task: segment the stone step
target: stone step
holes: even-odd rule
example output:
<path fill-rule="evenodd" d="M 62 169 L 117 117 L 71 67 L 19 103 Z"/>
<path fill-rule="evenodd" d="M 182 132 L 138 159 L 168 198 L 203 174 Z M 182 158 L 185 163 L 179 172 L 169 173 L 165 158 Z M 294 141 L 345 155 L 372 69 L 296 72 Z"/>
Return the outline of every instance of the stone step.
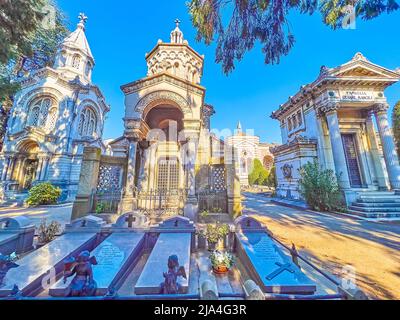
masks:
<path fill-rule="evenodd" d="M 369 207 L 379 208 L 382 207 L 398 207 L 400 212 L 400 202 L 353 202 L 352 206 Z"/>
<path fill-rule="evenodd" d="M 360 196 L 394 196 L 395 194 L 395 192 L 389 191 L 370 191 L 366 192 L 358 192 L 357 195 Z"/>
<path fill-rule="evenodd" d="M 349 207 L 349 209 L 358 211 L 367 212 L 375 212 L 379 213 L 392 212 L 399 212 L 400 214 L 400 207 L 378 207 L 380 208 L 372 207 L 367 207 L 353 206 L 353 205 Z"/>
<path fill-rule="evenodd" d="M 368 212 L 364 212 L 356 210 L 348 210 L 348 214 L 354 215 L 367 218 L 400 218 L 400 212 L 381 213 L 372 212 L 374 213 Z"/>
<path fill-rule="evenodd" d="M 400 197 L 396 196 L 392 196 L 394 197 L 361 197 L 357 199 L 357 202 L 370 203 L 399 203 L 400 205 Z"/>

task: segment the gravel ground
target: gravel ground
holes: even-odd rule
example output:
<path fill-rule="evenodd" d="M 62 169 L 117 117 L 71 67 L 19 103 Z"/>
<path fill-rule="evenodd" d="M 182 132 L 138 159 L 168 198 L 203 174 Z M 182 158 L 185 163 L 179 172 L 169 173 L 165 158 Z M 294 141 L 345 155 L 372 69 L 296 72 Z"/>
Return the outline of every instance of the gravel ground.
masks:
<path fill-rule="evenodd" d="M 244 206 L 244 213 L 251 215 L 263 222 L 274 234 L 278 238 L 286 244 L 294 243 L 302 255 L 306 256 L 319 266 L 338 277 L 343 276 L 343 266 L 352 266 L 356 273 L 356 284 L 373 299 L 400 299 L 400 224 L 396 223 L 363 221 L 351 218 L 328 214 L 320 214 L 281 206 L 270 202 L 269 198 L 261 195 L 245 193 Z"/>

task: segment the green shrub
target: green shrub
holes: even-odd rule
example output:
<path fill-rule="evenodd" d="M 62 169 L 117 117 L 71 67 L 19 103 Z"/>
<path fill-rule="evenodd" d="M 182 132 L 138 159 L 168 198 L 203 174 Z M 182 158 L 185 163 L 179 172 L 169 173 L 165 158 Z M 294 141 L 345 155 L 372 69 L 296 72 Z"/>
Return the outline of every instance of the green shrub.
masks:
<path fill-rule="evenodd" d="M 269 174 L 259 159 L 254 159 L 253 164 L 252 170 L 248 177 L 249 183 L 251 185 L 267 185 Z"/>
<path fill-rule="evenodd" d="M 276 188 L 277 184 L 276 177 L 276 168 L 277 167 L 273 166 L 270 171 L 268 176 L 266 185 L 273 188 Z"/>
<path fill-rule="evenodd" d="M 45 205 L 56 204 L 58 199 L 62 193 L 61 189 L 52 185 L 51 183 L 45 182 L 46 183 L 41 183 L 33 187 L 29 190 L 29 194 L 26 202 L 29 206 L 40 205 Z"/>
<path fill-rule="evenodd" d="M 307 203 L 312 209 L 320 211 L 344 211 L 343 197 L 341 191 L 337 182 L 337 178 L 332 170 L 322 170 L 316 160 L 312 163 L 310 162 L 300 168 L 299 172 L 301 177 L 299 181 L 300 189 L 300 194 L 303 196 Z"/>

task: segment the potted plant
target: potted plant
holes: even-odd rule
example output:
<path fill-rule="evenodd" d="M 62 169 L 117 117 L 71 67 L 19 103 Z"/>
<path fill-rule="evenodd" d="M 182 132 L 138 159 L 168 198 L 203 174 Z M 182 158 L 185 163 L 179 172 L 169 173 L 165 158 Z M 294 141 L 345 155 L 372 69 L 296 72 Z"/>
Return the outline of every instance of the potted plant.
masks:
<path fill-rule="evenodd" d="M 216 250 L 210 255 L 210 259 L 212 267 L 214 273 L 219 274 L 226 274 L 233 266 L 235 262 L 235 260 L 234 256 L 230 253 Z"/>
<path fill-rule="evenodd" d="M 216 223 L 218 224 L 208 224 L 206 230 L 203 234 L 203 236 L 207 239 L 208 247 L 209 251 L 214 251 L 216 248 L 217 244 L 222 242 L 221 241 L 229 234 L 229 226 L 226 224 L 220 224 Z"/>
<path fill-rule="evenodd" d="M 61 230 L 61 226 L 59 222 L 53 221 L 49 224 L 46 223 L 46 219 L 44 219 L 39 226 L 38 231 L 38 240 L 37 247 L 40 247 L 52 241 Z"/>

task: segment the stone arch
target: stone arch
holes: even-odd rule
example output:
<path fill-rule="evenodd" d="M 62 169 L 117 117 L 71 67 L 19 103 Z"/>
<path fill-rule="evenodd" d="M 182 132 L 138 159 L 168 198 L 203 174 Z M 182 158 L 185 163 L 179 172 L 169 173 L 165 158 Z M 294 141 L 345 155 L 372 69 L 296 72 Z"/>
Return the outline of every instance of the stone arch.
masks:
<path fill-rule="evenodd" d="M 148 94 L 141 99 L 136 105 L 134 111 L 142 115 L 143 119 L 149 111 L 153 108 L 159 105 L 164 104 L 171 104 L 179 108 L 182 112 L 185 118 L 192 115 L 192 111 L 189 102 L 184 98 L 178 94 L 174 92 L 170 91 L 157 91 Z"/>
<path fill-rule="evenodd" d="M 29 154 L 38 153 L 40 150 L 40 143 L 37 141 L 31 138 L 27 139 L 25 139 L 20 141 L 16 146 L 16 150 L 20 153 L 24 153 Z"/>

